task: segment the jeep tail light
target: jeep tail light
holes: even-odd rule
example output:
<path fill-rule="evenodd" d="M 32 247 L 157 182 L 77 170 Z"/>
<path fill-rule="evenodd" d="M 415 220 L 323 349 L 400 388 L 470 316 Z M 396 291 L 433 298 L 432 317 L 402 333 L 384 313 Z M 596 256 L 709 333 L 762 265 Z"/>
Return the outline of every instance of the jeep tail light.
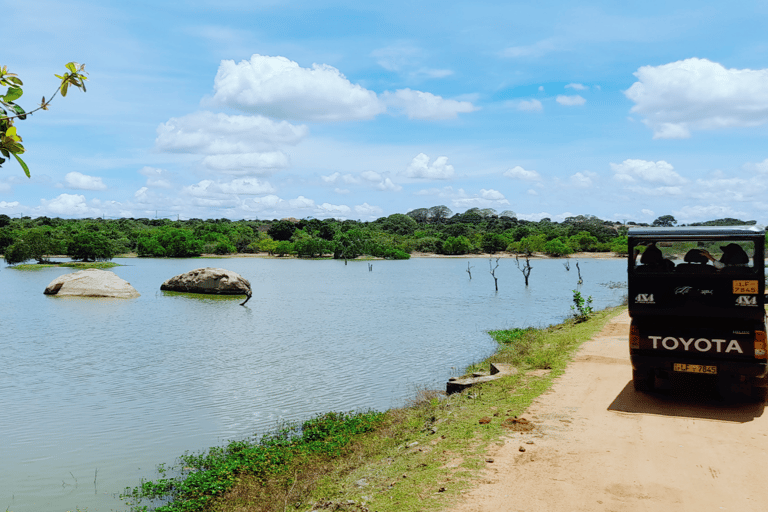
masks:
<path fill-rule="evenodd" d="M 756 359 L 767 359 L 766 346 L 766 332 L 761 330 L 755 330 L 754 347 L 754 353 Z"/>
<path fill-rule="evenodd" d="M 640 349 L 640 339 L 639 330 L 636 325 L 631 325 L 630 328 L 630 336 L 629 334 L 630 348 L 633 349 Z M 763 343 L 765 340 L 765 333 L 763 333 Z M 764 344 L 762 348 L 765 348 Z M 757 342 L 755 346 L 757 347 Z M 765 351 L 762 352 L 765 354 Z M 765 357 L 765 355 L 762 356 Z"/>

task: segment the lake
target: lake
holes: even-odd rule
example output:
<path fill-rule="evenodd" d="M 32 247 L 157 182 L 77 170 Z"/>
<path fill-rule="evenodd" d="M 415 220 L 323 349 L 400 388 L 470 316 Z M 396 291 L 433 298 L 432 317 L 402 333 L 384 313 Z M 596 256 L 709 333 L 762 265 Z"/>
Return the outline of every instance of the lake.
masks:
<path fill-rule="evenodd" d="M 323 412 L 399 407 L 421 387 L 444 389 L 447 379 L 493 352 L 495 345 L 486 330 L 555 324 L 568 317 L 578 279 L 574 260 L 534 260 L 528 288 L 513 259 L 499 259 L 497 293 L 485 258 L 416 258 L 406 261 L 310 261 L 294 259 L 230 258 L 224 259 L 116 259 L 115 273 L 132 284 L 143 296 L 131 300 L 54 297 L 42 294 L 52 279 L 75 270 L 57 267 L 25 272 L 0 266 L 0 509 L 15 512 L 107 511 L 128 509 L 116 496 L 143 478 L 154 478 L 157 463 L 173 463 L 178 455 L 262 433 L 287 420 L 301 420 Z M 160 283 L 174 275 L 205 266 L 227 268 L 250 280 L 254 297 L 242 308 L 234 298 L 194 298 L 159 291 Z M 626 266 L 623 259 L 580 259 L 583 296 L 593 296 L 596 310 L 621 303 L 626 293 Z M 571 261 L 568 272 L 562 262 Z"/>

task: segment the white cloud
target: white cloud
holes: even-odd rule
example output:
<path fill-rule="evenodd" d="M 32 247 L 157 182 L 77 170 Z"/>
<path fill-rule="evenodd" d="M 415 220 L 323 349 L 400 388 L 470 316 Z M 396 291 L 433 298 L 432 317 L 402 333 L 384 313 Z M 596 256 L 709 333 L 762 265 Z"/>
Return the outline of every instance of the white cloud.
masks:
<path fill-rule="evenodd" d="M 256 113 L 282 119 L 322 121 L 336 121 L 370 119 L 386 110 L 375 93 L 351 82 L 333 66 L 322 64 L 313 64 L 311 68 L 302 68 L 295 62 L 281 56 L 273 57 L 254 54 L 249 61 L 242 61 L 237 64 L 232 60 L 223 60 L 215 77 L 213 103 L 251 113 Z"/>
<path fill-rule="evenodd" d="M 41 205 L 43 210 L 51 215 L 70 217 L 88 217 L 99 216 L 101 212 L 88 206 L 83 195 L 75 194 L 68 194 L 64 193 L 51 200 L 41 199 Z"/>
<path fill-rule="evenodd" d="M 674 171 L 672 165 L 662 160 L 655 162 L 636 159 L 628 159 L 620 164 L 610 163 L 610 167 L 615 173 L 614 178 L 619 181 L 634 183 L 638 179 L 649 182 L 658 182 L 667 185 L 677 185 L 686 183 L 687 180 Z"/>
<path fill-rule="evenodd" d="M 495 201 L 504 201 L 505 197 L 502 193 L 496 190 L 492 189 L 480 189 L 480 196 L 484 199 Z"/>
<path fill-rule="evenodd" d="M 406 88 L 393 92 L 385 91 L 381 97 L 387 105 L 406 114 L 410 119 L 425 119 L 438 120 L 455 118 L 460 113 L 468 113 L 480 109 L 468 101 L 459 101 L 451 99 L 445 99 L 427 92 L 417 91 Z"/>
<path fill-rule="evenodd" d="M 14 209 L 19 207 L 20 205 L 21 204 L 17 201 L 8 202 L 4 201 L 0 201 L 0 208 L 9 209 Z"/>
<path fill-rule="evenodd" d="M 424 196 L 434 196 L 442 198 L 448 198 L 457 197 L 452 186 L 446 186 L 441 189 L 435 188 L 427 189 L 423 189 L 418 191 L 413 195 Z M 465 195 L 463 190 L 459 189 L 463 198 Z"/>
<path fill-rule="evenodd" d="M 521 100 L 517 103 L 516 108 L 521 111 L 538 112 L 543 111 L 543 107 L 542 102 L 536 99 L 530 100 Z"/>
<path fill-rule="evenodd" d="M 643 117 L 643 122 L 654 131 L 653 139 L 690 137 L 691 130 L 703 130 L 723 128 L 756 126 L 768 122 L 768 69 L 727 69 L 720 64 L 704 59 L 692 58 L 658 66 L 643 66 L 634 73 L 638 80 L 624 94 L 635 104 L 630 111 Z"/>
<path fill-rule="evenodd" d="M 571 88 L 575 90 L 587 90 L 589 87 L 579 83 L 570 83 L 565 86 L 565 88 Z"/>
<path fill-rule="evenodd" d="M 425 153 L 419 153 L 412 161 L 404 173 L 406 177 L 412 178 L 429 179 L 436 180 L 449 179 L 454 176 L 454 169 L 452 165 L 448 164 L 448 158 L 445 156 L 440 156 L 430 165 L 429 158 Z"/>
<path fill-rule="evenodd" d="M 541 176 L 537 171 L 533 170 L 526 170 L 520 166 L 516 166 L 510 169 L 509 169 L 502 174 L 505 176 L 513 179 L 517 179 L 525 181 L 537 181 L 541 180 Z"/>
<path fill-rule="evenodd" d="M 354 209 L 357 215 L 358 215 L 362 218 L 366 217 L 371 218 L 377 218 L 382 215 L 383 211 L 380 207 L 376 206 L 369 205 L 368 203 L 363 203 L 363 204 L 355 206 Z"/>
<path fill-rule="evenodd" d="M 182 192 L 197 197 L 216 197 L 220 198 L 223 195 L 255 195 L 270 194 L 276 192 L 273 186 L 267 182 L 262 182 L 255 178 L 241 178 L 226 182 L 215 182 L 211 180 L 203 180 L 196 184 L 182 188 Z"/>
<path fill-rule="evenodd" d="M 328 203 L 324 203 L 320 205 L 319 204 L 318 209 L 322 211 L 323 213 L 331 215 L 341 215 L 345 216 L 351 213 L 351 208 L 346 205 L 335 205 Z"/>
<path fill-rule="evenodd" d="M 696 221 L 702 219 L 715 219 L 728 217 L 745 219 L 749 218 L 751 214 L 747 212 L 733 209 L 729 206 L 709 205 L 699 205 L 695 206 L 685 206 L 677 210 L 673 210 L 672 213 L 678 221 L 683 223 Z"/>
<path fill-rule="evenodd" d="M 390 178 L 381 175 L 373 171 L 366 171 L 361 173 L 361 177 L 366 181 L 372 184 L 377 189 L 383 191 L 398 191 L 402 190 L 402 187 L 392 182 Z"/>
<path fill-rule="evenodd" d="M 172 186 L 169 177 L 170 173 L 166 170 L 145 166 L 137 172 L 147 177 L 146 187 L 165 188 L 171 188 Z"/>
<path fill-rule="evenodd" d="M 593 180 L 597 178 L 597 174 L 587 171 L 582 172 L 578 172 L 572 175 L 569 182 L 571 186 L 578 188 L 590 188 L 593 184 Z"/>
<path fill-rule="evenodd" d="M 360 184 L 361 180 L 353 175 L 351 174 L 342 174 L 338 172 L 335 172 L 328 176 L 321 176 L 321 179 L 325 182 L 330 184 L 334 184 L 340 181 L 344 182 L 346 184 Z"/>
<path fill-rule="evenodd" d="M 539 92 L 544 92 L 545 88 L 544 90 L 544 86 L 539 86 L 538 89 Z"/>
<path fill-rule="evenodd" d="M 216 155 L 231 153 L 250 153 L 273 150 L 277 145 L 296 144 L 307 135 L 307 127 L 303 125 L 297 126 L 284 121 L 276 122 L 261 116 L 250 116 L 218 114 L 202 111 L 178 118 L 172 118 L 158 127 L 157 132 L 156 146 L 160 151 Z"/>
<path fill-rule="evenodd" d="M 664 186 L 654 187 L 631 186 L 626 189 L 636 195 L 656 196 L 660 197 L 667 196 L 679 196 L 683 195 L 683 188 L 676 186 Z"/>
<path fill-rule="evenodd" d="M 454 190 L 453 187 L 447 186 L 440 189 L 436 188 L 419 190 L 415 195 L 422 196 L 434 196 L 444 200 L 449 200 L 452 207 L 461 209 L 465 209 L 474 207 L 483 208 L 495 208 L 510 204 L 502 193 L 494 189 L 481 189 L 478 194 L 470 194 L 461 188 Z"/>
<path fill-rule="evenodd" d="M 299 196 L 295 199 L 288 200 L 289 205 L 293 208 L 303 209 L 314 208 L 315 204 L 314 200 L 307 198 L 303 196 Z"/>
<path fill-rule="evenodd" d="M 582 105 L 586 103 L 586 99 L 578 95 L 573 96 L 561 95 L 556 96 L 556 102 L 564 106 L 578 106 Z"/>
<path fill-rule="evenodd" d="M 103 183 L 102 178 L 85 175 L 76 171 L 65 174 L 65 185 L 70 188 L 85 190 L 91 190 L 93 191 L 104 190 L 108 187 Z"/>
<path fill-rule="evenodd" d="M 268 175 L 279 169 L 288 168 L 290 164 L 288 156 L 282 151 L 266 151 L 268 152 L 244 153 L 210 155 L 206 156 L 202 162 L 205 167 L 215 171 L 222 171 L 229 174 Z"/>
<path fill-rule="evenodd" d="M 655 217 L 655 214 L 653 210 L 646 209 L 642 209 L 641 212 L 644 215 L 648 217 Z"/>
<path fill-rule="evenodd" d="M 748 163 L 744 164 L 744 169 L 753 172 L 764 173 L 768 173 L 768 157 L 764 161 L 756 163 Z"/>

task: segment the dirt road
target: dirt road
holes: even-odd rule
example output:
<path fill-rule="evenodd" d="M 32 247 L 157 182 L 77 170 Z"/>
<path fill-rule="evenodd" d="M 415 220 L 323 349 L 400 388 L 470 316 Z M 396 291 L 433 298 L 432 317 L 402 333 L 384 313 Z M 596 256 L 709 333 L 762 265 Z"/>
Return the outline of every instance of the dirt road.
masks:
<path fill-rule="evenodd" d="M 484 481 L 475 489 L 467 492 L 456 512 L 569 511 L 768 511 L 768 420 L 763 404 L 726 402 L 716 397 L 712 389 L 701 392 L 681 389 L 670 395 L 648 395 L 635 392 L 632 384 L 627 342 L 629 318 L 626 312 L 609 323 L 600 335 L 584 345 L 564 375 L 558 379 L 550 392 L 541 396 L 523 416 L 537 425 L 536 431 L 511 434 L 504 445 L 491 453 Z"/>

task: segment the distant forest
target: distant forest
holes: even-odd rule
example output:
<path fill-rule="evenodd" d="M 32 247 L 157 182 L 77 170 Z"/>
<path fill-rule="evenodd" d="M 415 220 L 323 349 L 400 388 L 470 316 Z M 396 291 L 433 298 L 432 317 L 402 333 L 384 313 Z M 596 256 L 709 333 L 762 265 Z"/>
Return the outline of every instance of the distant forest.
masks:
<path fill-rule="evenodd" d="M 76 261 L 105 261 L 122 254 L 135 254 L 140 257 L 194 257 L 206 254 L 266 253 L 276 256 L 295 256 L 305 258 L 332 257 L 338 259 L 352 259 L 362 256 L 392 259 L 408 259 L 412 253 L 430 253 L 447 255 L 496 254 L 503 252 L 528 255 L 538 253 L 554 256 L 564 256 L 577 252 L 608 252 L 627 254 L 627 229 L 632 226 L 675 226 L 677 222 L 672 215 L 661 216 L 651 224 L 608 221 L 589 215 L 570 216 L 561 222 L 554 222 L 547 218 L 537 221 L 518 220 L 514 212 L 475 208 L 455 214 L 444 205 L 391 215 L 369 222 L 332 219 L 294 219 L 255 220 L 203 219 L 176 220 L 165 218 L 79 219 L 12 217 L 0 214 L 0 251 L 8 265 L 34 260 L 42 264 L 51 255 L 65 255 Z M 757 222 L 727 218 L 689 225 L 729 225 L 752 224 Z"/>

